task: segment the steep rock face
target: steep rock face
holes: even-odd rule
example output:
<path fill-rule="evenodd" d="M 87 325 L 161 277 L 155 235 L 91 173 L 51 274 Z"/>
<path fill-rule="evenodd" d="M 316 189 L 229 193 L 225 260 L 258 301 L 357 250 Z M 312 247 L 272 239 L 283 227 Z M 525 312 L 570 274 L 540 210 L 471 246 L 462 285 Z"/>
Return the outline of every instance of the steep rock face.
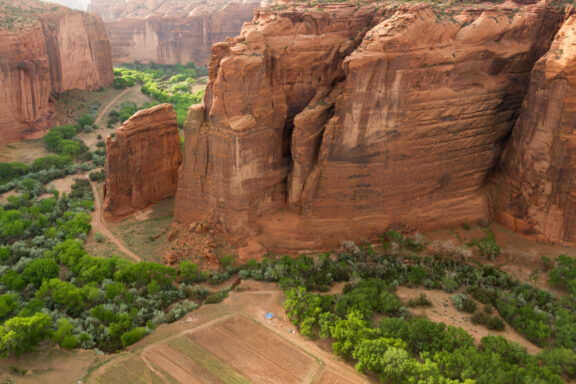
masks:
<path fill-rule="evenodd" d="M 115 139 L 107 138 L 106 180 L 104 188 L 104 218 L 113 221 L 119 220 L 137 211 L 174 195 L 176 191 L 178 172 L 181 163 L 180 140 L 175 111 L 171 104 L 164 104 L 145 110 L 139 111 L 123 124 L 117 131 Z"/>
<path fill-rule="evenodd" d="M 0 5 L 0 96 L 0 145 L 26 138 L 41 136 L 52 123 L 53 108 L 50 98 L 50 92 L 61 92 L 71 89 L 88 89 L 92 90 L 111 84 L 113 77 L 110 47 L 101 19 L 92 15 L 32 0 L 10 0 Z"/>
<path fill-rule="evenodd" d="M 193 62 L 200 64 L 207 64 L 210 58 L 212 45 L 239 33 L 244 22 L 252 19 L 254 9 L 259 6 L 259 2 L 255 1 L 245 3 L 237 2 L 218 1 L 208 4 L 199 1 L 181 2 L 154 2 L 147 0 L 133 0 L 123 4 L 100 1 L 92 1 L 89 10 L 101 15 L 107 20 L 106 27 L 111 38 L 113 60 L 120 63 L 137 61 L 170 64 Z"/>
<path fill-rule="evenodd" d="M 193 217 L 209 216 L 212 221 L 221 223 L 230 233 L 246 229 L 245 224 L 261 214 L 282 209 L 286 199 L 286 182 L 291 166 L 291 152 L 290 139 L 294 118 L 316 94 L 328 93 L 334 83 L 344 79 L 344 73 L 341 65 L 344 59 L 359 43 L 361 35 L 372 26 L 374 14 L 367 10 L 356 11 L 353 6 L 326 6 L 326 11 L 310 14 L 294 11 L 279 15 L 273 12 L 256 13 L 255 23 L 245 25 L 241 37 L 214 46 L 210 69 L 210 80 L 203 106 L 192 107 L 185 129 L 185 157 L 176 209 L 176 221 L 186 221 Z"/>
<path fill-rule="evenodd" d="M 49 57 L 53 91 L 60 93 L 67 90 L 76 89 L 96 90 L 101 87 L 111 85 L 113 77 L 110 43 L 103 24 L 99 17 L 82 12 L 74 11 L 63 13 L 54 13 L 43 15 L 40 18 L 44 32 L 48 56 Z"/>
<path fill-rule="evenodd" d="M 522 110 L 501 163 L 501 172 L 497 175 L 493 195 L 494 204 L 493 212 L 498 221 L 514 230 L 534 237 L 540 240 L 576 246 L 576 42 L 576 16 L 572 13 L 564 22 L 548 52 L 536 64 L 531 76 L 529 92 L 523 104 Z"/>
<path fill-rule="evenodd" d="M 51 90 L 50 65 L 44 41 L 42 26 L 38 23 L 30 27 L 20 30 L 0 30 L 0 94 L 0 144 L 4 144 L 30 137 L 37 137 L 47 128 L 54 113 L 53 108 L 49 100 Z"/>
<path fill-rule="evenodd" d="M 255 237 L 269 249 L 307 246 L 313 248 L 332 245 L 345 238 L 369 237 L 390 228 L 426 230 L 476 220 L 489 215 L 484 179 L 497 162 L 503 145 L 514 124 L 535 62 L 548 48 L 563 12 L 540 2 L 515 10 L 516 4 L 486 5 L 441 11 L 421 5 L 383 6 L 377 2 L 358 8 L 346 5 L 326 5 L 321 12 L 295 8 L 285 12 L 257 12 L 253 24 L 244 25 L 241 36 L 215 46 L 210 66 L 210 78 L 203 105 L 192 108 L 186 127 L 185 153 L 176 204 L 176 221 L 184 223 L 198 220 L 210 220 L 231 235 Z"/>

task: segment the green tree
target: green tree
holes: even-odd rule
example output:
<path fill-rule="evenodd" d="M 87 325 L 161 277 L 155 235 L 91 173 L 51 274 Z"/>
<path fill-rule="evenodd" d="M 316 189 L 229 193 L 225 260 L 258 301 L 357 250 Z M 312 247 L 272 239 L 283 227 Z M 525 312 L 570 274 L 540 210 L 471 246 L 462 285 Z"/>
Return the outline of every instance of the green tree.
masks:
<path fill-rule="evenodd" d="M 30 317 L 14 317 L 6 321 L 0 328 L 0 353 L 5 357 L 9 355 L 18 356 L 23 353 L 31 350 L 41 341 L 50 336 L 52 323 L 52 318 L 48 315 L 44 313 L 36 313 Z"/>
<path fill-rule="evenodd" d="M 22 277 L 24 281 L 28 284 L 32 284 L 39 288 L 42 284 L 42 282 L 58 276 L 59 270 L 58 265 L 54 259 L 50 258 L 41 258 L 30 261 L 32 262 L 28 263 L 22 273 Z"/>
<path fill-rule="evenodd" d="M 331 334 L 335 341 L 332 346 L 333 350 L 337 355 L 348 358 L 352 357 L 354 350 L 359 346 L 361 341 L 372 339 L 379 337 L 378 329 L 373 328 L 370 322 L 365 319 L 361 313 L 352 310 L 345 319 L 338 319 L 331 328 Z"/>
<path fill-rule="evenodd" d="M 146 328 L 142 327 L 136 327 L 131 330 L 124 333 L 121 337 L 121 342 L 123 347 L 125 348 L 130 345 L 135 343 L 141 339 L 146 335 Z"/>
<path fill-rule="evenodd" d="M 74 326 L 70 320 L 66 318 L 62 318 L 58 320 L 58 325 L 57 330 L 53 332 L 52 337 L 52 341 L 58 344 L 62 347 L 66 349 L 72 349 L 78 347 L 80 341 L 73 334 Z"/>
<path fill-rule="evenodd" d="M 13 313 L 17 310 L 19 306 L 18 301 L 18 295 L 14 294 L 4 294 L 0 296 L 0 321 L 4 321 L 9 315 Z"/>

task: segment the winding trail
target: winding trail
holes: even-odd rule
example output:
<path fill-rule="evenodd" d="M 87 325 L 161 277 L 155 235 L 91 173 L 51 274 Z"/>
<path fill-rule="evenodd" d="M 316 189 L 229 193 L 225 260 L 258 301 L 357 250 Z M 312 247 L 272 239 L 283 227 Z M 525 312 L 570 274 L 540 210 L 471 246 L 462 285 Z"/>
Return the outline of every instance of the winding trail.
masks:
<path fill-rule="evenodd" d="M 102 213 L 102 204 L 94 182 L 91 182 L 91 184 L 94 196 L 94 214 L 92 222 L 92 229 L 103 234 L 106 238 L 117 246 L 119 250 L 136 261 L 136 262 L 140 262 L 141 258 L 125 246 L 108 228 L 105 224 Z M 108 103 L 102 111 L 96 118 L 94 124 L 99 125 L 101 121 L 106 115 L 116 102 L 128 92 L 132 89 L 131 88 L 127 88 Z"/>
<path fill-rule="evenodd" d="M 102 205 L 98 193 L 96 189 L 95 183 L 91 182 L 92 189 L 94 194 L 94 198 L 95 206 L 94 215 L 92 222 L 92 226 L 93 230 L 100 232 L 105 236 L 119 248 L 119 250 L 132 258 L 137 262 L 141 262 L 141 258 L 122 244 L 122 243 L 106 226 L 103 219 L 102 212 Z"/>
<path fill-rule="evenodd" d="M 99 123 L 101 119 L 105 116 L 113 105 L 123 96 L 128 92 L 132 89 L 131 88 L 127 88 L 117 96 L 111 101 L 108 104 L 97 117 L 93 123 L 99 126 L 100 126 Z"/>

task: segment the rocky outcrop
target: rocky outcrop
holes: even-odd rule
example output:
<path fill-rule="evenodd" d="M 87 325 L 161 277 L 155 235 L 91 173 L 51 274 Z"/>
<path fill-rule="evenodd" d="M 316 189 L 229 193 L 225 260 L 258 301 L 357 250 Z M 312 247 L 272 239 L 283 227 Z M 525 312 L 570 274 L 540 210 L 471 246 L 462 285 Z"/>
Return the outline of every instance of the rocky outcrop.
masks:
<path fill-rule="evenodd" d="M 175 220 L 183 224 L 206 219 L 234 237 L 256 239 L 269 250 L 331 247 L 341 240 L 375 236 L 387 229 L 424 230 L 473 221 L 489 216 L 486 179 L 497 164 L 505 142 L 515 124 L 534 64 L 547 50 L 564 12 L 543 1 L 517 9 L 516 3 L 495 4 L 437 9 L 421 4 L 395 6 L 373 3 L 359 7 L 344 4 L 323 6 L 319 9 L 293 7 L 284 11 L 257 11 L 253 23 L 244 25 L 241 36 L 215 46 L 210 65 L 210 78 L 203 104 L 192 108 L 187 122 L 184 158 L 176 201 Z"/>
<path fill-rule="evenodd" d="M 181 163 L 180 140 L 175 111 L 171 104 L 163 104 L 146 110 L 139 111 L 123 124 L 117 131 L 114 139 L 108 137 L 106 145 L 107 149 L 106 178 L 104 189 L 104 219 L 112 221 L 117 221 L 135 212 L 174 195 L 176 191 L 178 172 Z"/>
<path fill-rule="evenodd" d="M 512 134 L 509 145 L 503 156 L 493 192 L 493 214 L 501 223 L 518 232 L 535 237 L 540 240 L 574 246 L 576 245 L 576 45 L 576 16 L 572 13 L 564 22 L 548 52 L 537 62 L 531 75 L 529 91 L 524 101 L 520 115 Z"/>
<path fill-rule="evenodd" d="M 41 136 L 53 122 L 54 111 L 50 98 L 51 92 L 62 92 L 72 89 L 81 89 L 94 90 L 112 83 L 113 76 L 109 42 L 100 17 L 32 0 L 19 1 L 10 0 L 0 5 L 0 76 L 0 145 L 26 138 Z"/>
<path fill-rule="evenodd" d="M 122 4 L 101 0 L 93 0 L 89 8 L 90 11 L 100 14 L 107 21 L 106 26 L 111 39 L 113 61 L 119 63 L 125 63 L 137 61 L 170 64 L 193 62 L 197 64 L 207 64 L 210 58 L 212 45 L 239 33 L 243 23 L 252 19 L 254 9 L 260 4 L 255 1 L 245 3 L 239 2 L 216 1 L 209 4 L 199 1 L 156 2 L 148 0 L 132 0 Z"/>

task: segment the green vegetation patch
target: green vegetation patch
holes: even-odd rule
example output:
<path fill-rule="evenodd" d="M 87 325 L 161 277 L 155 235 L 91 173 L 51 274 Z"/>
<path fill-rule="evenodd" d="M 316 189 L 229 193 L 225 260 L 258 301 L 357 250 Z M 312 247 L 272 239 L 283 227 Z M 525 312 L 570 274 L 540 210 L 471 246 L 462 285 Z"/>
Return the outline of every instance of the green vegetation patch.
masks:
<path fill-rule="evenodd" d="M 176 111 L 178 123 L 181 128 L 184 123 L 190 106 L 199 103 L 202 99 L 204 94 L 204 90 L 192 93 L 192 88 L 198 81 L 198 76 L 205 76 L 208 68 L 204 67 L 197 68 L 192 62 L 185 65 L 178 64 L 174 66 L 154 64 L 145 65 L 138 63 L 133 64 L 125 64 L 121 67 L 114 69 L 114 87 L 121 89 L 134 86 L 137 83 L 142 85 L 141 92 L 152 97 L 159 102 L 173 104 Z"/>

